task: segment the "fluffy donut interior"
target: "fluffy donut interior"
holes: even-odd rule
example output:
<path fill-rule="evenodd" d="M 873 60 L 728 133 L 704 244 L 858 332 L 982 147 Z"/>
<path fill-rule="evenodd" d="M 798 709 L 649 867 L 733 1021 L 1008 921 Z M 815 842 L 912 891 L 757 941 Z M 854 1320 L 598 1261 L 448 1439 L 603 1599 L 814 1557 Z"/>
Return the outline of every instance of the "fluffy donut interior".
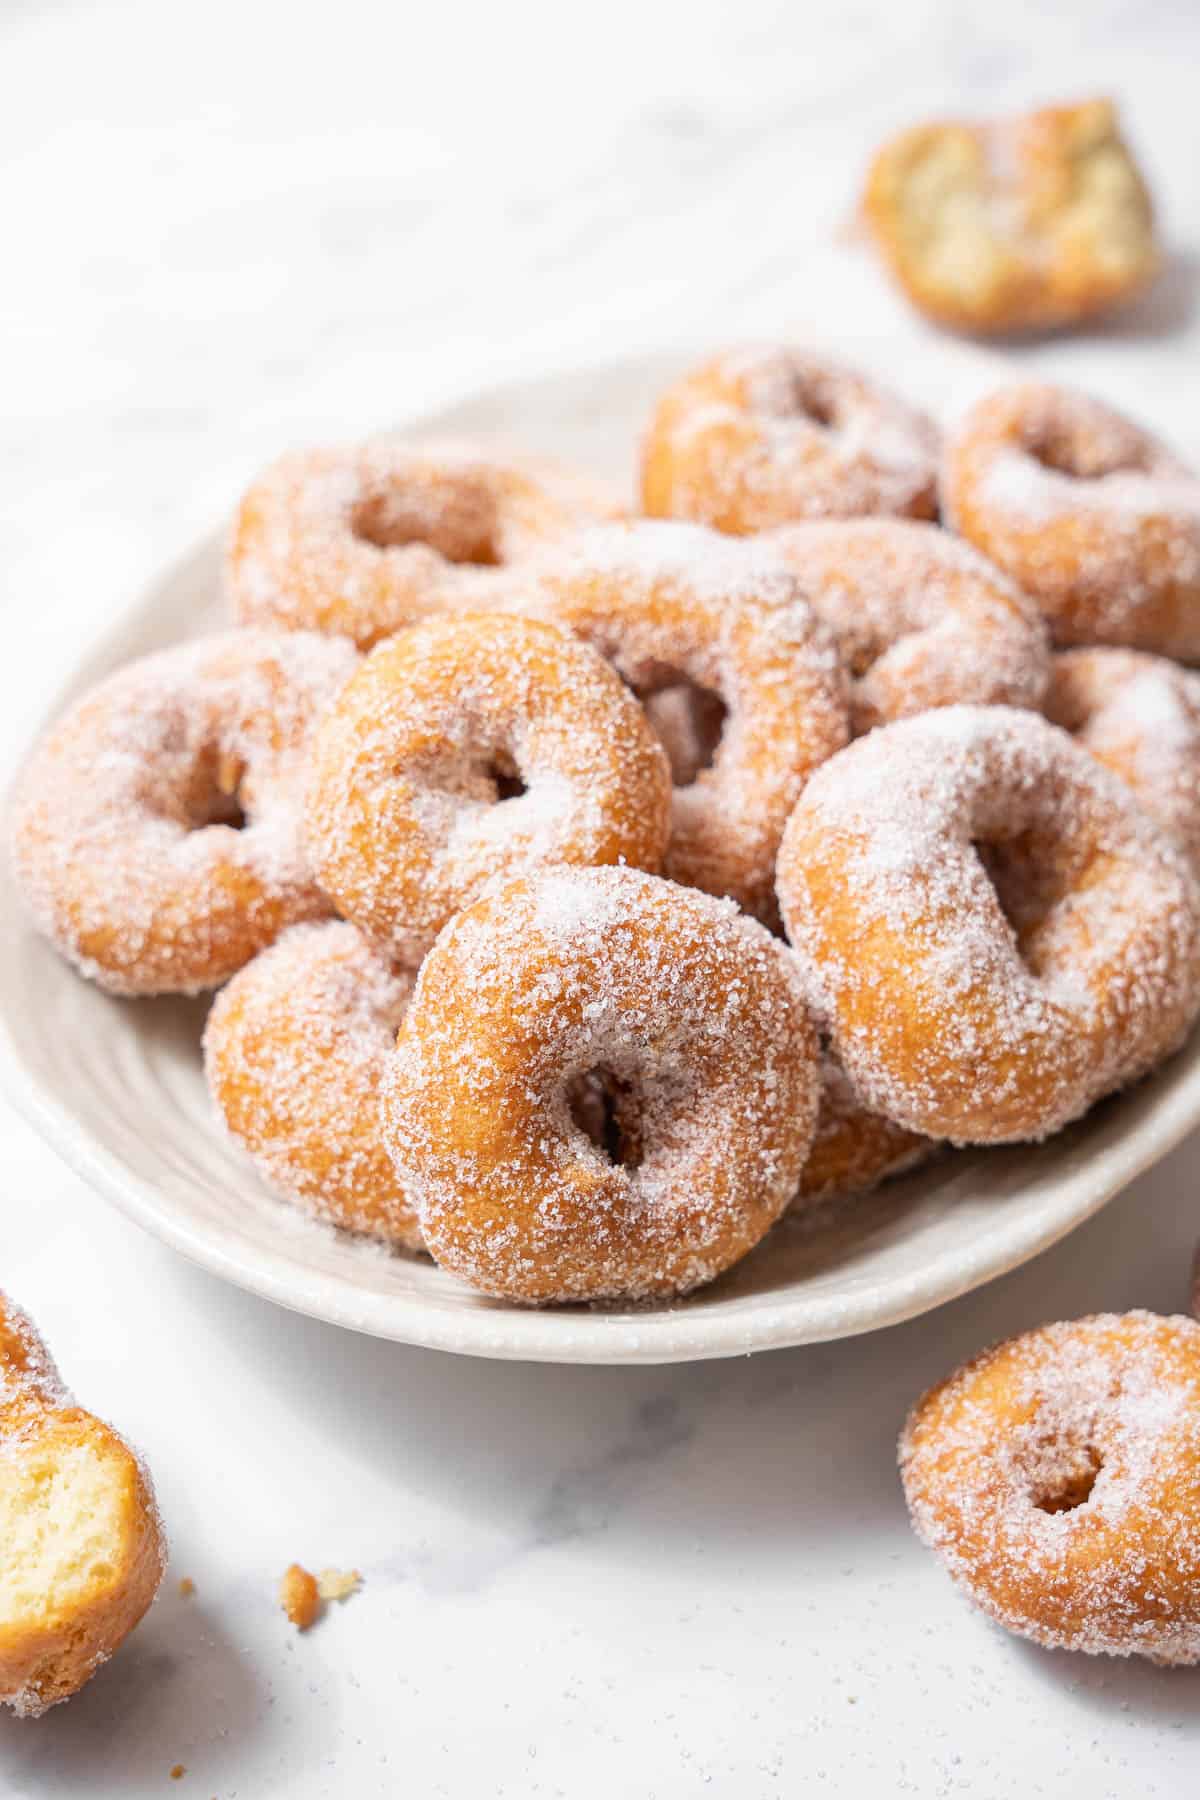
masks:
<path fill-rule="evenodd" d="M 31 1618 L 44 1619 L 48 1610 L 59 1614 L 112 1581 L 119 1574 L 114 1559 L 123 1541 L 126 1500 L 122 1471 L 94 1440 L 77 1438 L 52 1426 L 32 1436 L 23 1436 L 0 1457 L 0 1542 L 5 1548 L 0 1564 L 0 1630 Z"/>

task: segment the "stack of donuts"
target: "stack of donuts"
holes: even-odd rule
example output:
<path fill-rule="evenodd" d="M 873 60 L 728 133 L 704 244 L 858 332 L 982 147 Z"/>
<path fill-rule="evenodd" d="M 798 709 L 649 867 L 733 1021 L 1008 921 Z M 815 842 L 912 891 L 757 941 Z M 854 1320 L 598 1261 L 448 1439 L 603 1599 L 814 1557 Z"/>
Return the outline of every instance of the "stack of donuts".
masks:
<path fill-rule="evenodd" d="M 1043 1139 L 1177 1049 L 1200 1009 L 1200 675 L 1200 480 L 1145 431 L 1092 399 L 1026 383 L 983 400 L 950 434 L 873 381 L 824 357 L 774 347 L 715 356 L 661 395 L 644 436 L 636 512 L 583 479 L 461 447 L 383 443 L 287 456 L 256 481 L 237 509 L 228 553 L 229 628 L 138 660 L 83 696 L 47 735 L 20 775 L 12 822 L 13 863 L 35 924 L 90 978 L 121 997 L 218 990 L 204 1033 L 205 1065 L 219 1117 L 277 1194 L 343 1228 L 429 1255 L 478 1290 L 524 1303 L 636 1300 L 682 1295 L 730 1268 L 788 1212 L 870 1186 L 947 1146 Z"/>

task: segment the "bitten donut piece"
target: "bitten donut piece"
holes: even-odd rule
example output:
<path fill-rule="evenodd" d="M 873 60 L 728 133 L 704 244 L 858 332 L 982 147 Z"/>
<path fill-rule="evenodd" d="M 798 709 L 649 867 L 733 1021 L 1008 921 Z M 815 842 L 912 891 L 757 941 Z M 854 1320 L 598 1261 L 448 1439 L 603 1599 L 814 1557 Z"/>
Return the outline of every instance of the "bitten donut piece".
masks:
<path fill-rule="evenodd" d="M 790 1211 L 798 1214 L 826 1200 L 867 1194 L 888 1179 L 916 1168 L 933 1156 L 939 1146 L 931 1139 L 909 1131 L 862 1103 L 849 1079 L 834 1057 L 825 1052 L 821 1058 L 821 1090 L 817 1122 L 812 1145 Z"/>
<path fill-rule="evenodd" d="M 1115 107 L 1109 99 L 1094 99 L 1001 121 L 926 123 L 904 131 L 880 148 L 869 171 L 863 203 L 864 217 L 893 276 L 921 312 L 957 330 L 990 335 L 1068 326 L 1111 309 L 1141 292 L 1161 266 L 1147 184 L 1121 135 Z"/>
<path fill-rule="evenodd" d="M 866 1104 L 913 1131 L 962 1142 L 1004 1142 L 1046 1136 L 1158 1062 L 1182 1041 L 1200 1006 L 1200 896 L 1183 857 L 1118 780 L 1041 716 L 1008 708 L 952 707 L 880 728 L 835 757 L 811 779 L 785 834 L 777 871 L 783 916 L 825 1012 L 833 1047 Z"/>
<path fill-rule="evenodd" d="M 733 534 L 749 534 L 805 518 L 890 514 L 927 518 L 936 516 L 937 430 L 929 419 L 883 386 L 833 359 L 798 349 L 765 347 L 723 352 L 687 374 L 662 396 L 643 441 L 641 472 L 642 507 L 649 516 L 691 519 Z"/>
<path fill-rule="evenodd" d="M 495 886 L 447 927 L 423 965 L 384 1084 L 385 1137 L 402 1178 L 415 1186 L 426 1244 L 441 1264 L 485 1292 L 524 1302 L 636 1299 L 681 1294 L 719 1275 L 761 1239 L 793 1196 L 813 1130 L 817 1101 L 816 1044 L 790 952 L 734 907 L 635 870 L 560 868 Z"/>
<path fill-rule="evenodd" d="M 292 923 L 329 913 L 303 844 L 303 799 L 310 736 L 319 715 L 357 665 L 349 642 L 306 634 L 235 631 L 191 641 L 132 663 L 89 691 L 48 733 L 19 776 L 10 831 L 14 870 L 35 924 L 86 975 L 116 994 L 195 992 L 218 985 Z"/>
<path fill-rule="evenodd" d="M 852 722 L 856 735 L 895 719 L 953 703 L 1038 705 L 1050 671 L 1047 632 L 1037 608 L 995 567 L 962 542 L 934 525 L 898 520 L 866 519 L 808 523 L 780 529 L 768 539 L 798 576 L 814 609 L 834 634 L 852 678 Z"/>
<path fill-rule="evenodd" d="M 384 1150 L 379 1119 L 379 1089 L 383 1071 L 412 992 L 413 975 L 395 971 L 349 923 L 332 921 L 294 927 L 246 967 L 216 997 L 204 1033 L 205 1067 L 211 1094 L 227 1129 L 248 1153 L 267 1184 L 282 1197 L 347 1230 L 368 1234 L 414 1250 L 422 1247 L 414 1201 Z"/>
<path fill-rule="evenodd" d="M 900 1442 L 900 1472 L 914 1525 L 970 1599 L 1003 1626 L 1047 1646 L 1181 1664 L 1200 1661 L 1200 1325 L 1184 1317 L 1159 1317 L 1141 1311 L 1048 1325 L 983 1352 L 919 1400 L 909 1418 Z"/>
<path fill-rule="evenodd" d="M 1025 383 L 993 393 L 975 406 L 948 440 L 943 469 L 943 499 L 950 524 L 1007 573 L 1038 603 L 1059 645 L 1115 644 L 1159 652 L 1186 662 L 1200 661 L 1200 479 L 1155 438 L 1115 410 L 1083 394 L 1046 384 Z"/>
<path fill-rule="evenodd" d="M 833 642 L 803 597 L 798 581 L 775 552 L 760 544 L 741 544 L 699 526 L 642 521 L 584 532 L 569 550 L 543 560 L 522 596 L 526 605 L 577 634 L 602 654 L 644 701 L 664 692 L 699 696 L 693 710 L 669 718 L 668 735 L 677 770 L 664 872 L 675 881 L 730 898 L 770 925 L 777 917 L 773 888 L 774 864 L 785 822 L 811 771 L 848 740 L 845 680 Z M 703 766 L 706 733 L 717 738 L 709 766 Z"/>
<path fill-rule="evenodd" d="M 0 1700 L 23 1717 L 35 1716 L 78 1691 L 141 1619 L 158 1590 L 166 1562 L 166 1544 L 148 1470 L 113 1429 L 73 1403 L 30 1319 L 0 1293 Z"/>
<path fill-rule="evenodd" d="M 1200 866 L 1200 674 L 1189 672 L 1168 659 L 1126 650 L 1099 648 L 1061 652 L 1055 659 L 1044 707 L 1046 715 L 1132 788 L 1140 802 L 1177 841 L 1196 866 Z"/>
<path fill-rule="evenodd" d="M 327 716 L 315 746 L 309 805 L 309 844 L 320 880 L 339 908 L 398 961 L 418 962 L 442 926 L 492 878 L 551 862 L 659 866 L 669 829 L 670 781 L 666 756 L 633 696 L 597 653 L 555 626 L 530 619 L 487 614 L 429 621 L 375 648 Z"/>
<path fill-rule="evenodd" d="M 385 439 L 354 447 L 289 453 L 263 473 L 243 498 L 233 527 L 226 574 L 236 616 L 244 623 L 345 634 L 363 649 L 404 627 L 464 600 L 484 604 L 488 572 L 521 560 L 546 543 L 621 510 L 598 485 L 562 471 L 499 460 L 481 450 L 454 444 L 412 445 Z"/>

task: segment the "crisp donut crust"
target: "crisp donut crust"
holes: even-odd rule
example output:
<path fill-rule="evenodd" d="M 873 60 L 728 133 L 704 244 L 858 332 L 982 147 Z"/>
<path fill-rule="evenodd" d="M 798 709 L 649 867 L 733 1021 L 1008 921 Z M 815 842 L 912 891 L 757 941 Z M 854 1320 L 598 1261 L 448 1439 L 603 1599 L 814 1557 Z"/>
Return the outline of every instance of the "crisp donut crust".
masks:
<path fill-rule="evenodd" d="M 340 909 L 396 960 L 417 962 L 453 913 L 474 899 L 488 879 L 552 862 L 659 866 L 669 830 L 670 780 L 666 756 L 633 696 L 596 652 L 552 624 L 514 616 L 467 614 L 414 627 L 372 651 L 327 716 L 315 744 L 308 814 L 309 845 L 320 880 Z M 504 799 L 506 783 L 522 784 L 519 796 Z"/>
<path fill-rule="evenodd" d="M 110 1427 L 75 1404 L 61 1382 L 48 1351 L 28 1317 L 0 1293 L 0 1523 L 3 1529 L 3 1557 L 0 1569 L 0 1701 L 22 1717 L 34 1717 L 78 1691 L 141 1619 L 159 1588 L 166 1561 L 166 1542 L 148 1471 L 123 1439 Z"/>
<path fill-rule="evenodd" d="M 565 472 L 498 460 L 479 450 L 456 444 L 415 446 L 379 439 L 357 447 L 291 452 L 267 469 L 244 496 L 235 519 L 228 553 L 227 582 L 236 617 L 244 623 L 345 634 L 365 650 L 387 635 L 457 603 L 484 604 L 489 570 L 519 561 L 552 540 L 620 510 L 597 485 Z"/>
<path fill-rule="evenodd" d="M 851 722 L 857 735 L 883 723 L 951 703 L 1038 705 L 1046 685 L 1049 663 L 1046 628 L 1036 607 L 1001 572 L 965 544 L 934 525 L 901 520 L 867 519 L 806 523 L 780 529 L 769 540 L 797 574 L 814 609 L 833 632 L 852 679 Z"/>
<path fill-rule="evenodd" d="M 691 783 L 674 788 L 671 831 L 663 872 L 681 884 L 731 898 L 769 925 L 778 918 L 772 885 L 775 859 L 785 822 L 811 771 L 848 740 L 845 680 L 835 649 L 782 560 L 765 546 L 736 543 L 704 528 L 677 523 L 645 522 L 586 531 L 570 550 L 539 563 L 536 584 L 523 593 L 525 604 L 573 631 L 608 659 L 643 699 L 685 681 L 722 703 L 727 715 L 711 765 L 697 770 L 677 735 L 670 741 L 681 774 L 694 773 Z"/>
<path fill-rule="evenodd" d="M 1046 1136 L 1155 1064 L 1179 1044 L 1200 1007 L 1200 896 L 1183 858 L 1121 783 L 1061 731 L 1030 711 L 963 706 L 938 710 L 876 730 L 814 774 L 785 833 L 777 874 L 786 929 L 812 976 L 836 1052 L 866 1104 L 914 1131 L 962 1142 L 1004 1142 Z"/>
<path fill-rule="evenodd" d="M 280 1196 L 346 1230 L 374 1236 L 413 1250 L 422 1247 L 415 1204 L 384 1150 L 379 1122 L 379 1086 L 413 988 L 413 974 L 394 970 L 350 923 L 331 921 L 294 927 L 235 976 L 214 1001 L 204 1033 L 205 1070 L 213 1099 L 226 1128 L 248 1153 L 265 1181 Z"/>
<path fill-rule="evenodd" d="M 35 924 L 82 972 L 116 994 L 195 992 L 220 984 L 292 923 L 329 912 L 303 846 L 303 796 L 309 740 L 317 718 L 357 665 L 349 642 L 307 634 L 235 631 L 191 641 L 132 663 L 89 691 L 47 734 L 20 775 L 11 824 L 12 864 Z"/>
<path fill-rule="evenodd" d="M 1061 327 L 1110 310 L 1140 293 L 1160 268 L 1150 195 L 1121 134 L 1115 107 L 1108 99 L 1095 99 L 1074 105 L 1048 108 L 1017 118 L 985 122 L 932 122 L 910 128 L 884 144 L 872 162 L 863 198 L 863 216 L 893 276 L 921 312 L 954 329 L 990 335 Z"/>
<path fill-rule="evenodd" d="M 1042 608 L 1056 642 L 1062 645 L 1114 644 L 1158 652 L 1188 662 L 1200 661 L 1200 479 L 1155 438 L 1121 414 L 1084 394 L 1047 384 L 1023 383 L 996 392 L 976 405 L 948 439 L 943 466 L 942 499 L 950 523 L 1013 578 Z"/>
<path fill-rule="evenodd" d="M 1190 1319 L 1133 1312 L 1048 1325 L 983 1352 L 925 1395 L 911 1412 L 900 1442 L 900 1469 L 913 1524 L 969 1598 L 1000 1624 L 1046 1646 L 1122 1656 L 1136 1654 L 1167 1665 L 1200 1661 L 1200 1326 Z"/>
<path fill-rule="evenodd" d="M 932 1140 L 909 1131 L 862 1104 L 844 1070 L 828 1052 L 822 1053 L 820 1065 L 821 1085 L 819 1109 L 814 1137 L 790 1211 L 797 1214 L 830 1199 L 865 1195 L 888 1179 L 914 1169 L 932 1157 L 939 1146 Z"/>
<path fill-rule="evenodd" d="M 403 1178 L 415 1185 L 426 1243 L 440 1263 L 485 1292 L 524 1302 L 636 1299 L 681 1294 L 713 1278 L 754 1247 L 793 1196 L 815 1123 L 818 1087 L 815 1038 L 790 952 L 732 905 L 630 869 L 556 869 L 494 886 L 447 927 L 423 965 L 383 1088 L 385 1138 Z M 597 1100 L 587 1078 L 609 1086 L 617 1155 L 611 1159 L 586 1134 Z"/>
<path fill-rule="evenodd" d="M 1124 781 L 1151 815 L 1177 840 L 1195 866 L 1200 866 L 1200 674 L 1188 672 L 1168 659 L 1129 650 L 1098 648 L 1060 652 L 1055 658 L 1044 706 L 1045 714 Z"/>
<path fill-rule="evenodd" d="M 936 517 L 937 430 L 928 417 L 864 375 L 828 357 L 782 346 L 733 350 L 714 357 L 687 374 L 662 395 L 642 444 L 641 496 L 647 516 L 691 519 L 733 534 L 750 534 L 800 519 L 885 513 L 922 518 Z"/>

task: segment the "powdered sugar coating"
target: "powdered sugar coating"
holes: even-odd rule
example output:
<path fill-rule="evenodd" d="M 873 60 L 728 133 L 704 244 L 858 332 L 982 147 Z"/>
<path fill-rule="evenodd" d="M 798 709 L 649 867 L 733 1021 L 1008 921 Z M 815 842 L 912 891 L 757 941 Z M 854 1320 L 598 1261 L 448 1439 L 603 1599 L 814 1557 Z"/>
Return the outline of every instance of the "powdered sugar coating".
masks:
<path fill-rule="evenodd" d="M 814 775 L 786 831 L 777 872 L 783 916 L 825 1013 L 835 1051 L 866 1103 L 914 1131 L 964 1142 L 1001 1142 L 1046 1136 L 1177 1048 L 1200 1007 L 1200 897 L 1185 861 L 1118 780 L 1044 718 L 1015 709 L 961 706 L 938 710 L 871 732 Z"/>
<path fill-rule="evenodd" d="M 358 446 L 290 452 L 265 471 L 244 496 L 232 529 L 226 577 L 236 616 L 245 623 L 347 634 L 365 650 L 383 637 L 426 616 L 465 604 L 484 604 L 495 568 L 517 562 L 547 542 L 620 510 L 601 486 L 567 472 L 499 459 L 480 448 L 454 443 L 412 445 L 381 438 Z"/>
<path fill-rule="evenodd" d="M 248 1153 L 264 1180 L 279 1196 L 336 1225 L 412 1249 L 422 1247 L 414 1201 L 383 1148 L 379 1117 L 379 1090 L 383 1072 L 412 993 L 414 975 L 394 969 L 350 923 L 332 921 L 293 927 L 231 980 L 214 1001 L 204 1033 L 205 1070 L 214 1102 L 229 1133 Z"/>
<path fill-rule="evenodd" d="M 820 1059 L 821 1088 L 819 1109 L 813 1142 L 790 1210 L 795 1214 L 834 1198 L 864 1195 L 888 1179 L 908 1171 L 929 1159 L 938 1148 L 934 1141 L 911 1132 L 863 1104 L 847 1074 L 834 1057 L 825 1050 Z"/>
<path fill-rule="evenodd" d="M 483 1291 L 522 1301 L 637 1299 L 682 1293 L 714 1278 L 760 1240 L 793 1195 L 813 1130 L 817 1099 L 815 1039 L 791 954 L 734 906 L 634 870 L 561 868 L 495 886 L 448 925 L 423 965 L 384 1085 L 385 1138 L 402 1176 L 416 1188 L 426 1243 L 440 1262 Z M 571 1108 L 575 1091 L 591 1075 L 610 1083 L 626 1162 L 610 1160 L 588 1137 Z"/>
<path fill-rule="evenodd" d="M 669 830 L 670 780 L 666 757 L 633 696 L 596 651 L 549 623 L 501 614 L 468 614 L 422 623 L 373 650 L 328 715 L 314 748 L 307 837 L 319 877 L 340 908 L 395 959 L 418 962 L 445 922 L 492 878 L 555 862 L 659 866 Z M 503 799 L 507 783 L 523 791 Z"/>
<path fill-rule="evenodd" d="M 538 563 L 535 584 L 521 587 L 520 603 L 572 630 L 612 662 L 623 679 L 643 697 L 686 681 L 720 700 L 727 716 L 711 763 L 674 790 L 671 829 L 663 870 L 676 882 L 735 899 L 756 917 L 774 923 L 773 869 L 783 826 L 811 771 L 848 740 L 845 677 L 833 642 L 809 606 L 795 577 L 769 545 L 738 543 L 700 526 L 646 521 L 583 532 L 571 547 Z"/>
<path fill-rule="evenodd" d="M 938 436 L 932 421 L 890 391 L 836 360 L 799 349 L 766 345 L 724 352 L 691 371 L 662 396 L 643 442 L 641 485 L 644 510 L 649 516 L 689 518 L 735 534 L 753 533 L 803 518 L 839 518 L 882 513 L 927 518 L 935 516 Z"/>
<path fill-rule="evenodd" d="M 293 922 L 326 914 L 329 904 L 316 885 L 303 842 L 303 792 L 310 735 L 320 714 L 355 668 L 357 657 L 349 641 L 308 634 L 235 631 L 186 643 L 141 659 L 105 680 L 76 703 L 36 749 L 19 779 L 11 824 L 12 864 L 36 926 L 89 977 L 116 993 L 196 992 L 219 984 Z"/>
<path fill-rule="evenodd" d="M 1200 479 L 1155 438 L 1119 413 L 1084 394 L 1046 384 L 1025 383 L 996 392 L 975 406 L 947 442 L 942 479 L 943 509 L 953 526 L 1009 574 L 1043 609 L 1057 643 L 1126 645 L 1193 661 L 1200 660 Z"/>
<path fill-rule="evenodd" d="M 142 1457 L 114 1429 L 78 1406 L 62 1381 L 49 1351 L 29 1316 L 0 1291 L 0 1485 L 9 1522 L 17 1524 L 17 1541 L 4 1544 L 6 1560 L 26 1556 L 38 1542 L 37 1531 L 26 1541 L 13 1514 L 13 1499 L 20 1493 L 30 1458 L 40 1465 L 90 1452 L 93 1474 L 103 1464 L 122 1498 L 112 1517 L 118 1535 L 109 1546 L 113 1566 L 77 1571 L 69 1593 L 53 1591 L 5 1607 L 2 1620 L 3 1648 L 0 1701 L 21 1718 L 37 1717 L 78 1690 L 107 1659 L 149 1606 L 166 1570 L 167 1540 L 150 1473 Z M 53 1525 L 41 1541 L 43 1558 L 53 1554 Z M 37 1524 L 45 1532 L 45 1514 Z"/>
<path fill-rule="evenodd" d="M 1168 659 L 1130 650 L 1099 648 L 1063 652 L 1055 657 L 1045 713 L 1130 787 L 1147 810 L 1177 840 L 1196 866 L 1200 866 L 1200 674 L 1188 672 Z"/>
<path fill-rule="evenodd" d="M 1048 678 L 1048 635 L 1037 608 L 997 569 L 960 540 L 933 525 L 893 518 L 803 523 L 777 530 L 769 540 L 799 577 L 815 611 L 833 632 L 851 676 L 852 726 L 858 735 L 882 723 L 955 702 L 1037 706 Z"/>
<path fill-rule="evenodd" d="M 910 1415 L 900 1442 L 900 1469 L 914 1525 L 971 1599 L 999 1623 L 1047 1646 L 1118 1655 L 1139 1654 L 1168 1665 L 1200 1661 L 1200 1324 L 1135 1312 L 1049 1325 L 986 1351 L 921 1399 Z"/>

